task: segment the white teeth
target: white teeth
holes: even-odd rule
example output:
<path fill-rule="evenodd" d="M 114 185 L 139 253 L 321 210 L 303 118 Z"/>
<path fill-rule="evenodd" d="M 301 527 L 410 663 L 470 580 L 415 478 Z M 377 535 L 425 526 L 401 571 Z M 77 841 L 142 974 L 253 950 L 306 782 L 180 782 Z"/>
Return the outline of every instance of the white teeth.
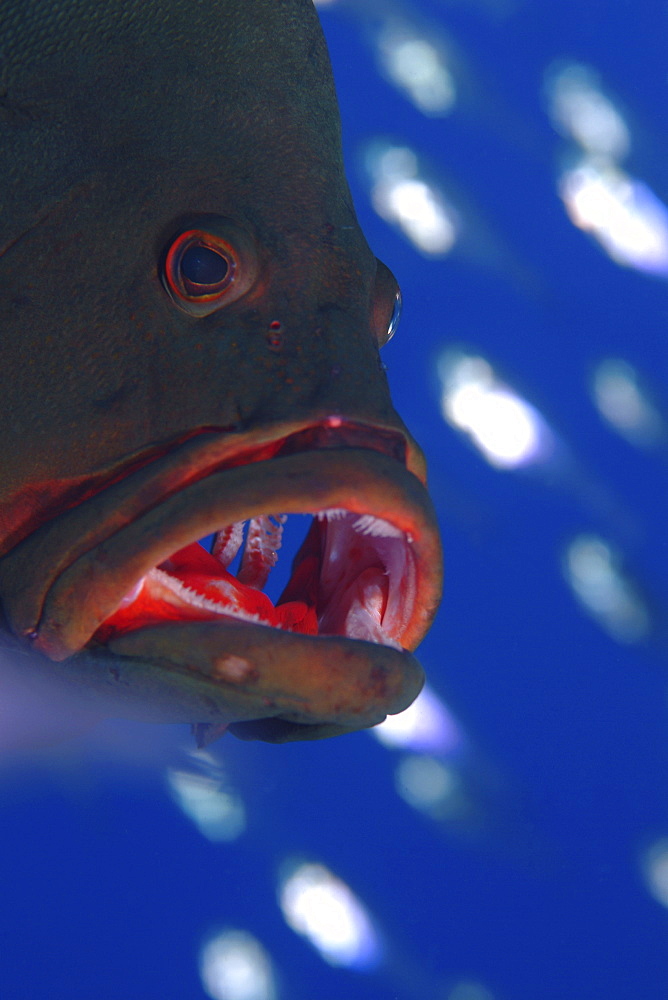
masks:
<path fill-rule="evenodd" d="M 331 521 L 340 519 L 348 515 L 349 512 L 343 508 L 333 508 L 319 511 L 315 515 L 319 521 L 325 520 Z"/>
<path fill-rule="evenodd" d="M 235 618 L 256 623 L 264 623 L 259 614 L 247 611 L 239 605 L 238 596 L 234 588 L 224 581 L 214 581 L 212 585 L 221 592 L 221 604 L 204 596 L 161 569 L 155 568 L 147 573 L 147 578 L 150 582 L 152 594 L 177 606 L 182 602 L 196 608 L 215 612 L 225 618 Z"/>
<path fill-rule="evenodd" d="M 388 537 L 399 538 L 403 536 L 403 532 L 399 529 L 385 520 L 368 514 L 359 517 L 353 524 L 353 528 L 360 533 L 379 537 Z"/>

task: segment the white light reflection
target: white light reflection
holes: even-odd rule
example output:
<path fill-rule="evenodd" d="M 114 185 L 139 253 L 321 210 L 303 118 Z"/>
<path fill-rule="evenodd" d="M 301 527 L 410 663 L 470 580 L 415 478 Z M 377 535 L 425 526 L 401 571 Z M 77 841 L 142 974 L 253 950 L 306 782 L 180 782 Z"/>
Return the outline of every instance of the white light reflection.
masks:
<path fill-rule="evenodd" d="M 607 160 L 586 156 L 576 166 L 564 171 L 559 180 L 559 192 L 573 225 L 594 236 L 611 259 L 621 265 L 659 276 L 668 276 L 668 209 L 644 183 L 630 176 Z"/>
<path fill-rule="evenodd" d="M 461 750 L 464 745 L 464 735 L 461 728 L 447 707 L 427 684 L 411 706 L 399 714 L 388 716 L 385 721 L 377 725 L 370 731 L 375 738 L 385 746 L 392 749 L 402 748 L 433 753 L 452 754 Z"/>
<path fill-rule="evenodd" d="M 244 803 L 238 795 L 227 787 L 220 765 L 213 756 L 206 751 L 191 751 L 197 769 L 169 768 L 166 773 L 166 780 L 172 799 L 206 838 L 213 842 L 233 841 L 244 832 L 246 825 Z"/>
<path fill-rule="evenodd" d="M 462 813 L 467 807 L 468 803 L 459 773 L 452 767 L 443 761 L 426 755 L 411 754 L 403 757 L 395 771 L 395 786 L 398 794 L 412 807 L 439 821 L 451 819 Z"/>
<path fill-rule="evenodd" d="M 546 76 L 546 88 L 549 104 L 549 111 L 553 124 L 561 133 L 575 142 L 587 152 L 617 160 L 626 156 L 630 148 L 630 134 L 624 119 L 610 98 L 603 93 L 597 72 L 576 62 L 551 68 Z"/>
<path fill-rule="evenodd" d="M 662 442 L 667 434 L 663 419 L 642 388 L 637 371 L 624 360 L 611 358 L 599 363 L 594 372 L 592 382 L 592 393 L 595 405 L 603 418 L 617 431 L 632 444 L 642 447 L 652 447 Z"/>
<path fill-rule="evenodd" d="M 227 929 L 207 941 L 200 952 L 199 967 L 203 988 L 213 1000 L 277 1000 L 278 996 L 272 964 L 270 957 L 258 940 L 246 931 Z"/>
<path fill-rule="evenodd" d="M 288 925 L 297 933 L 305 937 L 329 964 L 363 970 L 374 968 L 381 959 L 381 943 L 371 918 L 363 905 L 346 884 L 322 864 L 302 862 L 287 864 L 279 882 L 279 904 Z"/>
<path fill-rule="evenodd" d="M 668 909 L 668 838 L 662 838 L 651 845 L 645 852 L 641 860 L 642 870 L 647 888 L 656 901 Z"/>
<path fill-rule="evenodd" d="M 638 642 L 648 637 L 651 629 L 651 618 L 649 610 L 636 585 L 624 571 L 620 553 L 602 538 L 592 535 L 579 535 L 567 547 L 564 564 L 565 576 L 580 604 L 599 625 L 618 641 L 626 643 Z"/>
<path fill-rule="evenodd" d="M 456 88 L 454 79 L 447 65 L 447 57 L 442 45 L 408 22 L 394 18 L 389 18 L 375 37 L 375 44 L 379 67 L 388 80 L 404 93 L 423 114 L 432 117 L 443 117 L 450 113 L 456 101 Z"/>
<path fill-rule="evenodd" d="M 511 469 L 542 462 L 552 455 L 554 448 L 554 438 L 548 426 L 537 410 L 506 385 L 498 378 L 489 362 L 482 357 L 448 349 L 441 356 L 438 363 L 438 373 L 441 383 L 441 407 L 443 416 L 451 425 L 467 434 L 486 460 L 493 466 L 500 469 Z"/>
<path fill-rule="evenodd" d="M 379 140 L 369 144 L 365 156 L 365 167 L 371 182 L 371 199 L 375 210 L 384 220 L 400 229 L 416 248 L 426 256 L 444 256 L 451 250 L 456 240 L 458 225 L 455 210 L 449 205 L 441 192 L 423 176 L 417 156 L 409 147 L 394 145 L 388 141 Z"/>

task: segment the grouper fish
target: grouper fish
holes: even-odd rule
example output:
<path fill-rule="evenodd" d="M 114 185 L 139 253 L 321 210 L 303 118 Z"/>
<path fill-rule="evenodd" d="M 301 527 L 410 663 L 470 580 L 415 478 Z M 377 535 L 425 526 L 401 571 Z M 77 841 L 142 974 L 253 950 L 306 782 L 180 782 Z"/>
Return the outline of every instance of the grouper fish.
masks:
<path fill-rule="evenodd" d="M 342 164 L 339 118 L 326 46 L 310 0 L 5 0 L 0 8 L 0 692 L 5 677 L 54 678 L 60 688 L 81 691 L 99 714 L 196 725 L 202 738 L 229 728 L 236 736 L 279 741 L 327 736 L 367 727 L 410 705 L 424 678 L 412 651 L 431 624 L 441 593 L 441 551 L 422 453 L 393 408 L 379 352 L 396 325 L 399 291 L 393 274 L 371 253 L 357 222 Z M 288 584 L 275 605 L 262 590 L 278 553 L 284 517 L 296 512 L 314 515 Z M 211 552 L 198 541 L 213 534 Z"/>

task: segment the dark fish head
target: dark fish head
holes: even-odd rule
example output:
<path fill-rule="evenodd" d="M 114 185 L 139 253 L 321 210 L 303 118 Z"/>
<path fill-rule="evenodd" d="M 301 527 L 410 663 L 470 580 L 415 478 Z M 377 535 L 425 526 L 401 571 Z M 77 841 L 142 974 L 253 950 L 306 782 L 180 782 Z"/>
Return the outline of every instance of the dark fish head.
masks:
<path fill-rule="evenodd" d="M 11 0 L 0 11 L 0 45 L 4 59 L 0 98 L 0 311 L 0 599 L 5 620 L 0 642 L 30 670 L 45 670 L 141 717 L 231 726 L 238 735 L 275 739 L 309 738 L 371 725 L 410 704 L 422 684 L 422 671 L 410 653 L 429 627 L 440 596 L 441 554 L 420 451 L 393 408 L 378 353 L 396 321 L 399 294 L 395 278 L 370 252 L 356 220 L 341 161 L 338 114 L 324 42 L 310 0 L 217 0 L 166 3 Z M 232 527 L 245 520 L 266 536 L 292 511 L 315 515 L 285 592 L 275 609 L 259 588 L 275 551 L 265 549 L 258 575 L 233 578 L 222 561 L 192 543 L 217 532 L 219 554 Z"/>

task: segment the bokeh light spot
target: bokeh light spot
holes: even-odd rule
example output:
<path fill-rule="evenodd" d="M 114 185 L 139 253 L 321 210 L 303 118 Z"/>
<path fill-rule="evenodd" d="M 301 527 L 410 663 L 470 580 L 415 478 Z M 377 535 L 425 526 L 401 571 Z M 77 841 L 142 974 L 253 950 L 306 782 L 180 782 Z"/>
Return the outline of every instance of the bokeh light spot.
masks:
<path fill-rule="evenodd" d="M 665 439 L 666 431 L 663 419 L 643 389 L 636 369 L 622 359 L 609 358 L 602 361 L 596 366 L 592 381 L 592 394 L 596 407 L 601 415 L 616 431 L 633 444 L 643 447 L 655 446 Z"/>
<path fill-rule="evenodd" d="M 553 451 L 552 433 L 538 411 L 497 378 L 491 365 L 484 358 L 448 350 L 442 354 L 437 368 L 441 382 L 441 408 L 444 418 L 455 428 L 465 433 L 487 461 L 497 469 L 510 469 L 545 460 Z"/>
<path fill-rule="evenodd" d="M 403 748 L 419 751 L 448 754 L 460 751 L 464 744 L 464 734 L 458 723 L 445 704 L 427 684 L 412 705 L 399 714 L 389 716 L 370 731 L 375 738 L 388 748 Z"/>
<path fill-rule="evenodd" d="M 247 932 L 235 929 L 225 929 L 208 940 L 201 949 L 199 962 L 200 976 L 204 990 L 214 1000 L 277 1000 L 278 996 L 271 958 L 257 939 Z"/>
<path fill-rule="evenodd" d="M 297 933 L 305 937 L 329 965 L 371 970 L 379 963 L 381 952 L 380 941 L 370 916 L 361 902 L 347 885 L 321 863 L 287 863 L 279 884 L 279 904 L 288 925 Z"/>
<path fill-rule="evenodd" d="M 546 89 L 548 101 L 548 108 L 553 125 L 564 135 L 576 143 L 585 151 L 618 160 L 627 155 L 631 145 L 630 133 L 622 115 L 613 102 L 602 90 L 598 74 L 589 67 L 576 63 L 569 63 L 552 67 L 546 75 Z"/>
<path fill-rule="evenodd" d="M 656 275 L 668 276 L 668 209 L 644 183 L 631 177 L 608 161 L 589 157 L 563 172 L 559 181 L 559 192 L 571 220 L 575 226 L 593 235 L 611 259 L 618 264 Z"/>
<path fill-rule="evenodd" d="M 389 81 L 402 91 L 423 114 L 434 117 L 448 115 L 456 101 L 456 89 L 454 79 L 447 65 L 444 51 L 430 39 L 416 33 L 416 29 L 407 23 L 391 19 L 378 34 L 376 45 L 380 68 Z"/>
<path fill-rule="evenodd" d="M 395 783 L 398 794 L 412 807 L 429 815 L 434 818 L 443 819 L 451 813 L 457 813 L 462 791 L 460 775 L 443 761 L 424 755 L 411 754 L 402 758 L 395 772 Z"/>
<path fill-rule="evenodd" d="M 191 753 L 194 763 L 193 768 L 169 768 L 166 773 L 166 782 L 172 799 L 203 835 L 212 842 L 232 841 L 244 832 L 246 825 L 245 807 L 242 800 L 225 782 L 220 765 L 204 751 L 195 751 Z"/>
<path fill-rule="evenodd" d="M 379 140 L 368 145 L 365 161 L 367 173 L 371 181 L 371 199 L 375 210 L 384 220 L 398 228 L 423 256 L 446 256 L 457 240 L 458 224 L 456 214 L 439 189 L 422 174 L 417 156 L 411 149 Z"/>
<path fill-rule="evenodd" d="M 651 618 L 647 605 L 635 584 L 623 570 L 621 556 L 608 542 L 598 536 L 582 534 L 573 539 L 566 550 L 564 567 L 565 576 L 581 606 L 603 629 L 619 642 L 632 643 L 645 639 L 650 634 Z"/>

